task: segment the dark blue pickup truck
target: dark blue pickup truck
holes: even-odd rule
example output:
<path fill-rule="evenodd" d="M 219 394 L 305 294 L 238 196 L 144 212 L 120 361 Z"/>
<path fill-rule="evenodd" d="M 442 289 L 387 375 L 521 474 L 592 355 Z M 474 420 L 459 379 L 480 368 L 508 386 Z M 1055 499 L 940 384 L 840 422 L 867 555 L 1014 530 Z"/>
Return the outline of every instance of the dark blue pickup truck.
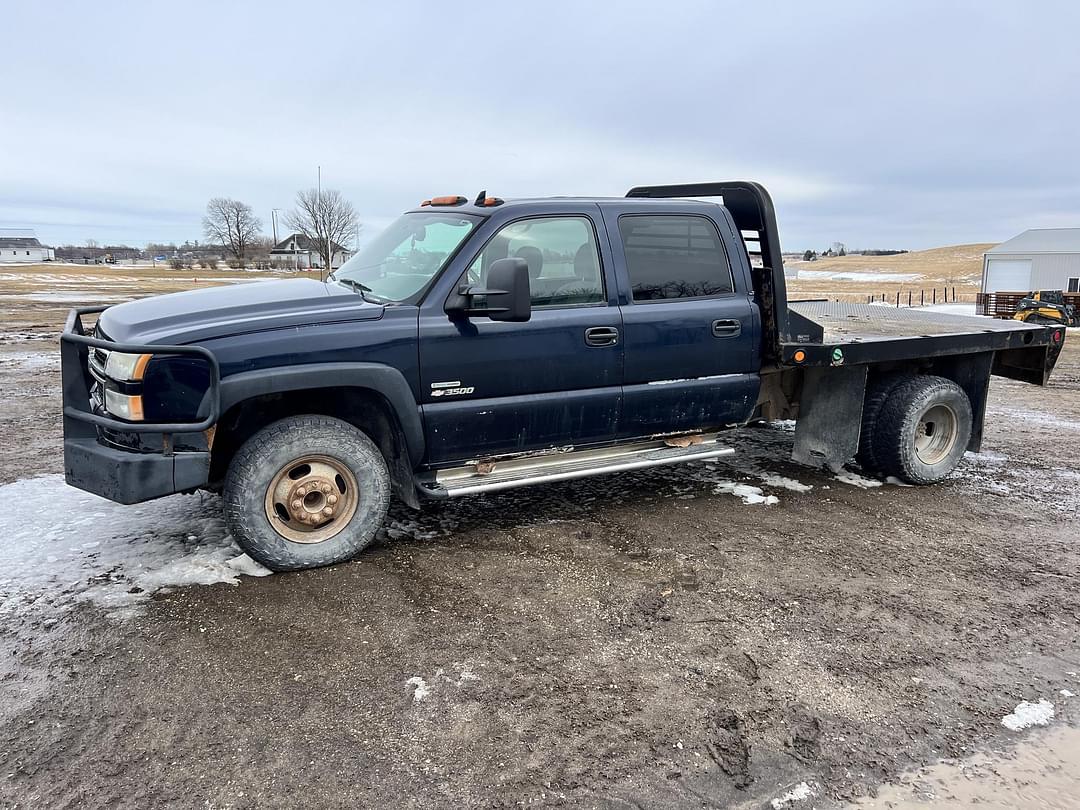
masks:
<path fill-rule="evenodd" d="M 324 282 L 293 279 L 187 292 L 71 312 L 62 338 L 65 470 L 68 483 L 125 504 L 203 488 L 223 492 L 228 527 L 249 555 L 277 571 L 323 565 L 349 558 L 373 540 L 392 494 L 409 503 L 725 455 L 722 432 L 761 419 L 797 419 L 793 456 L 797 462 L 838 469 L 854 457 L 867 472 L 929 485 L 951 473 L 966 449 L 978 449 L 991 373 L 1044 385 L 1064 342 L 1064 329 L 873 306 L 788 301 L 772 201 L 758 183 L 730 182 L 635 188 L 624 198 L 500 199 L 488 196 L 434 198 L 402 216 Z"/>

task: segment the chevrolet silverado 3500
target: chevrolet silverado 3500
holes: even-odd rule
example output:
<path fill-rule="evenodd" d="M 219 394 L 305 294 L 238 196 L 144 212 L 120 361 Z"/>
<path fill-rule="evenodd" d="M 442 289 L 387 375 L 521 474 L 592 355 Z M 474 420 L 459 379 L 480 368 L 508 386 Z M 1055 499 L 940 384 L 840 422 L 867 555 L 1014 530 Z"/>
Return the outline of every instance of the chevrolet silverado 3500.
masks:
<path fill-rule="evenodd" d="M 69 484 L 125 504 L 201 489 L 222 492 L 227 525 L 247 554 L 274 570 L 327 565 L 349 558 L 371 542 L 395 493 L 406 504 L 731 454 L 722 435 L 759 419 L 796 419 L 793 459 L 837 470 L 854 457 L 865 471 L 923 485 L 945 479 L 966 451 L 979 449 L 990 375 L 1045 385 L 1063 344 L 1064 328 L 875 306 L 788 300 L 773 205 L 764 187 L 745 181 L 634 188 L 625 198 L 499 199 L 491 196 L 434 198 L 402 216 L 324 281 L 293 279 L 205 289 L 71 311 L 61 340 L 65 469 Z"/>

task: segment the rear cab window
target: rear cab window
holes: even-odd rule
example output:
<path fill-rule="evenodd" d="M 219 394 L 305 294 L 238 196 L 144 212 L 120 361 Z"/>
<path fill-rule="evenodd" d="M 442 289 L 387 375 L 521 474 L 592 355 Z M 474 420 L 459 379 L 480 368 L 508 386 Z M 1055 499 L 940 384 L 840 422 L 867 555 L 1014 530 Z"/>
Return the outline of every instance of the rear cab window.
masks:
<path fill-rule="evenodd" d="M 633 301 L 637 303 L 724 296 L 734 293 L 732 269 L 716 225 L 706 216 L 682 214 L 624 214 L 619 217 L 618 224 Z"/>

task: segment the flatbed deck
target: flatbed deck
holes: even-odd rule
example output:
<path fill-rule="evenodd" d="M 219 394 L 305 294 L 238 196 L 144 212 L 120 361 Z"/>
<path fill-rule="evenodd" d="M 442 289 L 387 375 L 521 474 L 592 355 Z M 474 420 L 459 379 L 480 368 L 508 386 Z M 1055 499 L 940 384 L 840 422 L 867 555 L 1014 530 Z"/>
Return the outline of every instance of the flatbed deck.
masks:
<path fill-rule="evenodd" d="M 808 366 L 852 364 L 1003 350 L 1007 349 L 1046 346 L 1052 341 L 1055 328 L 983 317 L 959 315 L 932 310 L 821 301 L 796 301 L 789 304 L 791 340 L 784 342 L 782 355 L 785 364 Z M 801 363 L 795 356 L 802 351 Z"/>
<path fill-rule="evenodd" d="M 820 325 L 823 330 L 823 342 L 831 344 L 950 334 L 967 334 L 981 332 L 1005 332 L 1041 330 L 1039 326 L 1013 321 L 948 313 L 925 308 L 896 308 L 891 306 L 817 301 L 791 302 L 789 309 Z"/>

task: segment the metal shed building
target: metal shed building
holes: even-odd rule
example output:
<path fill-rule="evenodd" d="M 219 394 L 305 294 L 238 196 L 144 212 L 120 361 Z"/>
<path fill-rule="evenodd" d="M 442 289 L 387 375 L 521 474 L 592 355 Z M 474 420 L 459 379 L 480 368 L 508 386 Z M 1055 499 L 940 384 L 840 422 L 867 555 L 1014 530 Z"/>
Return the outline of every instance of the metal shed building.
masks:
<path fill-rule="evenodd" d="M 982 293 L 1013 292 L 1021 293 L 1036 290 L 1061 290 L 1067 292 L 1080 292 L 1080 228 L 1058 228 L 1054 229 L 1030 229 L 984 253 Z"/>

